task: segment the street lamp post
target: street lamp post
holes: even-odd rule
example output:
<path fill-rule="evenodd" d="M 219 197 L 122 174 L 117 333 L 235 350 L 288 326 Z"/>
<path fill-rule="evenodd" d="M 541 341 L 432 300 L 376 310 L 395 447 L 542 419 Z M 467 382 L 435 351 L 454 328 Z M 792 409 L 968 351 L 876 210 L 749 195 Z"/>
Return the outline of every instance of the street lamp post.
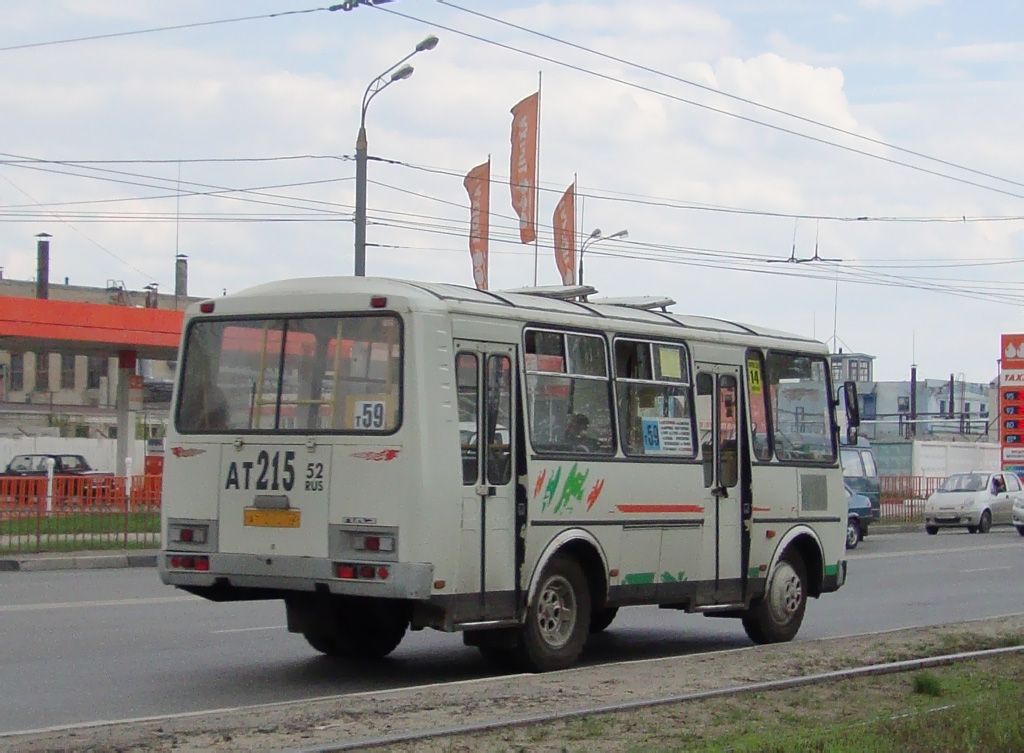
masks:
<path fill-rule="evenodd" d="M 395 81 L 409 78 L 414 72 L 412 65 L 402 65 L 417 53 L 434 49 L 438 42 L 438 37 L 431 35 L 419 42 L 411 53 L 407 55 L 370 82 L 362 98 L 360 125 L 356 142 L 356 186 L 355 209 L 355 257 L 354 272 L 355 276 L 365 276 L 366 226 L 367 221 L 366 213 L 367 162 L 368 158 L 365 122 L 367 110 L 371 99 Z"/>
<path fill-rule="evenodd" d="M 623 239 L 628 238 L 628 230 L 624 229 L 607 236 L 602 235 L 601 229 L 595 229 L 590 234 L 582 243 L 580 248 L 579 261 L 578 283 L 581 287 L 584 283 L 584 274 L 583 261 L 584 251 L 590 246 L 599 241 L 604 240 Z"/>

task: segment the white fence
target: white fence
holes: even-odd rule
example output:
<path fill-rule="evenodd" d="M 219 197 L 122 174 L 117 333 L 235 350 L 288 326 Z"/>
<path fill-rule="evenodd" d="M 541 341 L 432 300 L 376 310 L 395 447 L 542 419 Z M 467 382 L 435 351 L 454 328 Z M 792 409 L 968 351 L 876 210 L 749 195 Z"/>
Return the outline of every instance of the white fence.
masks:
<path fill-rule="evenodd" d="M 974 471 L 994 471 L 1000 468 L 1000 445 L 990 443 L 946 442 L 918 441 L 914 443 L 912 475 L 931 477 L 944 477 L 954 473 Z"/>
<path fill-rule="evenodd" d="M 6 438 L 0 437 L 0 467 L 5 467 L 15 455 L 35 453 L 65 453 L 82 455 L 94 469 L 114 473 L 117 469 L 117 439 L 88 438 L 32 437 Z M 129 456 L 132 461 L 131 469 L 135 475 L 143 472 L 146 449 L 146 440 L 129 441 Z"/>

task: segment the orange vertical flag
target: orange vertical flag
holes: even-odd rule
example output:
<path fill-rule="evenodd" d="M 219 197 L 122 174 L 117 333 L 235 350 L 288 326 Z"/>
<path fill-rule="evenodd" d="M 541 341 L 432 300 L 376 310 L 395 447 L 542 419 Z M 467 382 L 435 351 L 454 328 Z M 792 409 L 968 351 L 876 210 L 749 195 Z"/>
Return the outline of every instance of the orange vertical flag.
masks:
<path fill-rule="evenodd" d="M 562 279 L 563 285 L 575 285 L 576 254 L 575 233 L 575 182 L 567 189 L 557 205 L 553 217 L 554 244 L 555 260 Z"/>
<path fill-rule="evenodd" d="M 513 116 L 511 134 L 510 185 L 512 204 L 520 220 L 520 235 L 522 244 L 533 242 L 536 238 L 537 167 L 536 163 L 537 151 L 539 101 L 539 92 L 527 97 L 514 106 L 511 111 Z"/>
<path fill-rule="evenodd" d="M 478 290 L 488 290 L 489 217 L 490 160 L 470 170 L 463 181 L 470 200 L 470 228 L 469 243 L 475 284 Z"/>

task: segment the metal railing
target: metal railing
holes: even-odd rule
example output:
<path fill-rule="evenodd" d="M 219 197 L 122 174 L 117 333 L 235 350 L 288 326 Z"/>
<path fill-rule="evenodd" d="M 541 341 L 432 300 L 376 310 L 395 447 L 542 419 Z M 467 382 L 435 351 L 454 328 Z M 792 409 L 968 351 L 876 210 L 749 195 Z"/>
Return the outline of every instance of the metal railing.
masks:
<path fill-rule="evenodd" d="M 161 475 L 136 475 L 129 479 L 122 477 L 54 477 L 51 488 L 45 477 L 0 478 L 0 554 L 146 548 L 158 548 L 160 535 Z M 923 523 L 924 502 L 944 480 L 940 477 L 882 476 L 880 480 L 881 524 Z"/>
<path fill-rule="evenodd" d="M 0 553 L 21 553 L 150 548 L 159 546 L 160 526 L 161 476 L 140 475 L 127 477 L 54 477 L 51 482 L 45 477 L 22 477 L 0 478 Z"/>
<path fill-rule="evenodd" d="M 943 483 L 944 477 L 907 476 L 880 476 L 881 523 L 924 523 L 924 507 L 926 499 Z"/>

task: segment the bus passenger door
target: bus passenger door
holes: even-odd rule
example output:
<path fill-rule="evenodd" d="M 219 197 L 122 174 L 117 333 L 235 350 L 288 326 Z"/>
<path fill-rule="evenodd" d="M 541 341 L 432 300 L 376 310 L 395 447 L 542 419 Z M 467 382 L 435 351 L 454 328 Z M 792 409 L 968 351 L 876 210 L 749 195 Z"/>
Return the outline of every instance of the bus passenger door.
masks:
<path fill-rule="evenodd" d="M 710 524 L 713 542 L 705 540 L 705 554 L 713 565 L 713 572 L 705 571 L 704 578 L 712 578 L 714 594 L 711 603 L 728 604 L 743 601 L 743 553 L 748 550 L 742 538 L 749 535 L 743 523 L 743 492 L 750 474 L 748 453 L 743 451 L 744 421 L 740 401 L 740 367 L 720 364 L 697 364 L 697 394 L 696 409 L 701 438 L 701 456 L 704 472 L 706 519 Z M 708 550 L 712 542 L 713 552 Z"/>
<path fill-rule="evenodd" d="M 467 620 L 497 620 L 514 618 L 516 613 L 515 519 L 515 488 L 514 449 L 518 429 L 514 420 L 515 371 L 515 345 L 455 341 L 463 470 L 462 523 L 460 546 L 460 592 L 476 594 L 460 613 Z"/>

